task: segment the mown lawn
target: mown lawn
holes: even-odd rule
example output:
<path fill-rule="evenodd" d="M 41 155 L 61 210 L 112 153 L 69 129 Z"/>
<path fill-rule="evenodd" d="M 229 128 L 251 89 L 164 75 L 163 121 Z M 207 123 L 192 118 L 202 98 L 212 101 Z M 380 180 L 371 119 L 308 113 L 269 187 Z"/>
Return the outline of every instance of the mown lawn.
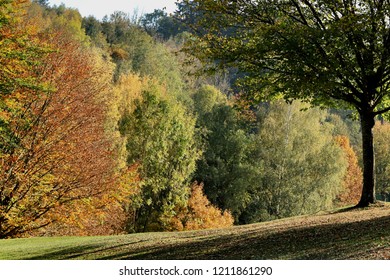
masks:
<path fill-rule="evenodd" d="M 0 259 L 43 259 L 47 260 L 52 259 L 163 259 L 167 260 L 178 259 L 196 259 L 200 260 L 217 259 L 327 259 L 390 259 L 390 204 L 385 204 L 367 209 L 346 211 L 285 219 L 271 222 L 235 227 L 226 229 L 168 233 L 150 233 L 115 236 L 93 237 L 65 237 L 0 240 Z"/>

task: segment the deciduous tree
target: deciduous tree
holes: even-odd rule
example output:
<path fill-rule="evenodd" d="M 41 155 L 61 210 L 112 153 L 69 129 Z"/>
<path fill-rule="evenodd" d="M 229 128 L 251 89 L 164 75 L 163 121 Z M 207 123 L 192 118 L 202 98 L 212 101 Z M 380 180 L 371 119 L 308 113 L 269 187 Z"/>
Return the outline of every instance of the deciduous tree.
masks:
<path fill-rule="evenodd" d="M 390 124 L 386 122 L 382 123 L 378 121 L 375 128 L 374 127 L 375 143 L 376 168 L 377 190 L 378 190 L 377 195 L 381 200 L 390 201 L 390 140 Z"/>
<path fill-rule="evenodd" d="M 244 210 L 250 200 L 250 193 L 254 186 L 259 174 L 252 157 L 253 149 L 253 142 L 251 137 L 245 128 L 244 121 L 222 93 L 216 89 L 210 86 L 205 86 L 197 91 L 193 96 L 195 109 L 198 115 L 197 125 L 202 132 L 202 141 L 204 151 L 201 158 L 197 163 L 197 167 L 194 177 L 195 180 L 204 184 L 204 191 L 210 201 L 219 208 L 223 210 L 228 210 L 234 217 L 238 224 L 240 215 Z"/>
<path fill-rule="evenodd" d="M 13 120 L 7 126 L 14 138 L 13 144 L 1 150 L 0 191 L 1 195 L 0 234 L 2 238 L 15 236 L 44 227 L 54 222 L 54 213 L 63 205 L 76 200 L 88 198 L 101 194 L 111 187 L 114 164 L 111 155 L 111 144 L 105 133 L 105 103 L 104 96 L 108 89 L 110 75 L 94 53 L 84 47 L 67 33 L 54 28 L 36 35 L 33 42 L 48 47 L 52 50 L 34 64 L 30 66 L 32 70 L 26 73 L 27 82 L 37 80 L 42 86 L 13 88 L 9 91 L 13 96 L 18 108 L 10 112 Z M 21 47 L 28 50 L 34 46 L 25 45 Z M 28 22 L 27 26 L 33 26 L 33 22 Z"/>
<path fill-rule="evenodd" d="M 282 96 L 287 100 L 300 99 L 319 106 L 329 106 L 355 110 L 359 114 L 362 129 L 363 155 L 363 189 L 358 206 L 363 207 L 375 202 L 375 191 L 373 131 L 376 116 L 387 113 L 390 109 L 390 52 L 390 22 L 388 18 L 390 7 L 389 1 L 319 0 L 312 1 L 280 0 L 267 1 L 227 0 L 183 0 L 184 7 L 178 16 L 185 19 L 191 16 L 198 16 L 193 27 L 197 32 L 198 40 L 190 40 L 194 43 L 189 48 L 190 53 L 195 54 L 211 68 L 215 68 L 215 61 L 219 65 L 237 67 L 248 76 L 243 82 L 248 89 L 250 99 L 269 99 Z"/>
<path fill-rule="evenodd" d="M 355 153 L 350 145 L 349 139 L 345 136 L 336 136 L 335 139 L 336 143 L 341 147 L 343 151 L 348 163 L 347 170 L 344 176 L 343 183 L 343 188 L 337 197 L 337 199 L 341 205 L 355 205 L 359 202 L 362 185 L 362 174 L 361 169 L 358 163 L 358 160 Z"/>
<path fill-rule="evenodd" d="M 167 228 L 171 220 L 175 215 L 175 208 L 181 205 L 185 205 L 189 192 L 188 186 L 190 177 L 194 170 L 199 153 L 194 141 L 195 127 L 195 120 L 173 96 L 169 96 L 162 87 L 151 82 L 146 87 L 141 88 L 141 92 L 135 92 L 136 96 L 130 96 L 132 105 L 124 109 L 119 122 L 119 130 L 126 139 L 127 162 L 129 165 L 138 164 L 138 170 L 140 178 L 141 190 L 139 195 L 133 197 L 132 206 L 135 212 L 133 224 L 135 231 L 163 230 Z"/>
<path fill-rule="evenodd" d="M 331 128 L 324 123 L 326 114 L 318 109 L 314 109 L 306 111 L 300 111 L 306 106 L 296 101 L 291 104 L 287 104 L 282 101 L 278 101 L 262 108 L 259 112 L 259 130 L 256 141 L 257 151 L 256 156 L 261 163 L 257 187 L 245 212 L 245 222 L 256 222 L 278 218 L 313 213 L 334 207 L 334 200 L 340 191 L 347 164 L 341 149 L 332 139 Z"/>
<path fill-rule="evenodd" d="M 9 211 L 16 203 L 17 198 L 16 193 L 22 180 L 23 173 L 15 167 L 24 163 L 30 156 L 23 147 L 23 143 L 26 132 L 32 129 L 34 121 L 34 117 L 31 112 L 31 99 L 37 98 L 36 91 L 46 94 L 50 89 L 35 76 L 36 67 L 47 53 L 43 44 L 39 43 L 35 27 L 25 24 L 22 19 L 28 1 L 0 1 L 0 8 L 0 102 L 0 239 L 18 233 L 20 225 L 18 221 L 20 217 L 10 217 Z M 26 190 L 20 193 L 22 197 L 26 196 Z"/>

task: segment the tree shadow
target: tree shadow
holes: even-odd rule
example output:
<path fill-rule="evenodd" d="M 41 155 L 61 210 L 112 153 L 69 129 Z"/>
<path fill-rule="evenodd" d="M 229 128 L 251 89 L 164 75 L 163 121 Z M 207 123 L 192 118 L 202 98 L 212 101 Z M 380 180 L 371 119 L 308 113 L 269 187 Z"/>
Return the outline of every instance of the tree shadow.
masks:
<path fill-rule="evenodd" d="M 307 226 L 303 227 L 298 225 L 287 228 L 283 227 L 265 227 L 247 226 L 219 231 L 218 230 L 202 231 L 190 233 L 176 233 L 163 237 L 155 242 L 156 235 L 113 245 L 102 243 L 83 245 L 76 245 L 55 249 L 50 252 L 28 258 L 30 260 L 56 259 L 61 260 L 77 259 L 122 260 L 189 260 L 221 260 L 280 259 L 284 260 L 297 259 L 355 259 L 376 258 L 385 259 L 390 258 L 390 216 L 386 216 L 363 221 L 347 222 Z M 377 251 L 385 252 L 385 255 L 378 255 Z"/>
<path fill-rule="evenodd" d="M 337 224 L 317 225 L 304 228 L 292 228 L 285 231 L 269 233 L 256 231 L 249 231 L 244 234 L 237 234 L 181 244 L 167 244 L 163 246 L 151 246 L 142 252 L 130 251 L 104 255 L 103 259 L 140 259 L 145 260 L 162 259 L 166 260 L 185 259 L 207 260 L 250 259 L 318 259 L 322 260 L 329 259 L 361 259 L 378 249 L 385 249 L 390 247 L 390 217 L 383 217 L 370 220 Z"/>
<path fill-rule="evenodd" d="M 360 206 L 359 204 L 347 207 L 333 211 L 331 211 L 332 214 L 341 213 L 343 213 L 355 211 L 361 211 L 366 209 L 375 208 L 380 208 L 385 207 L 390 205 L 389 203 L 381 201 L 376 201 L 376 202 L 365 207 Z"/>
<path fill-rule="evenodd" d="M 122 244 L 119 245 L 103 247 L 105 246 L 101 244 L 82 245 L 72 246 L 43 254 L 31 257 L 32 258 L 26 258 L 26 260 L 62 260 L 81 259 L 85 256 L 91 255 L 99 253 L 103 253 L 107 251 L 117 250 L 121 248 L 121 247 L 125 247 L 139 242 L 131 242 Z"/>

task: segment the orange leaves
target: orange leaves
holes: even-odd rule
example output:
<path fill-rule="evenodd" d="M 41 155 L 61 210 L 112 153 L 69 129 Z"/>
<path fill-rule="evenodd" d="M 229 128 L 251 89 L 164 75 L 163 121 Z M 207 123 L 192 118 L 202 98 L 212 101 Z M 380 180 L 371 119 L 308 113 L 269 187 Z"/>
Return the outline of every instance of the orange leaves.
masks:
<path fill-rule="evenodd" d="M 191 195 L 188 201 L 187 207 L 181 211 L 177 217 L 172 220 L 172 225 L 175 229 L 180 230 L 196 230 L 201 229 L 224 228 L 229 227 L 233 225 L 234 219 L 230 213 L 226 211 L 223 212 L 215 206 L 211 204 L 203 192 L 203 185 L 199 185 L 194 183 L 191 189 Z"/>
<path fill-rule="evenodd" d="M 34 46 L 36 34 L 30 29 L 21 28 L 21 19 L 24 12 L 24 4 L 28 1 L 21 1 L 1 1 L 0 6 L 0 90 L 1 97 L 12 93 L 21 88 L 27 88 L 34 85 L 34 81 L 28 79 L 31 72 L 31 65 L 37 62 L 37 54 L 41 51 L 38 46 Z"/>
<path fill-rule="evenodd" d="M 0 237 L 13 236 L 41 228 L 54 221 L 61 222 L 76 220 L 91 211 L 91 224 L 94 217 L 99 220 L 96 210 L 106 204 L 113 196 L 116 163 L 113 156 L 113 145 L 105 130 L 107 105 L 106 99 L 109 94 L 111 73 L 109 68 L 99 61 L 99 56 L 62 32 L 51 29 L 49 34 L 40 34 L 40 44 L 50 47 L 53 51 L 47 54 L 37 63 L 31 65 L 32 71 L 26 70 L 27 81 L 36 79 L 48 88 L 31 87 L 23 91 L 14 90 L 10 92 L 10 96 L 4 103 L 10 108 L 11 101 L 15 103 L 16 113 L 8 109 L 8 114 L 12 113 L 12 122 L 7 127 L 12 142 L 7 150 L 0 150 L 1 161 L 0 174 L 0 203 L 3 207 L 0 216 Z M 9 118 L 6 114 L 2 113 L 2 119 Z M 24 67 L 23 62 L 20 67 Z"/>
<path fill-rule="evenodd" d="M 358 203 L 361 195 L 362 189 L 362 180 L 363 180 L 361 168 L 359 167 L 357 158 L 355 153 L 350 145 L 349 139 L 345 136 L 336 136 L 335 139 L 336 143 L 341 147 L 344 153 L 348 163 L 347 170 L 343 180 L 343 188 L 342 192 L 338 196 L 338 200 L 341 205 L 354 205 Z"/>
<path fill-rule="evenodd" d="M 34 234 L 57 235 L 108 235 L 125 233 L 129 213 L 125 210 L 130 203 L 129 197 L 139 192 L 139 177 L 136 171 L 136 166 L 132 166 L 122 172 L 116 180 L 107 186 L 101 194 L 91 197 L 73 201 L 56 208 L 49 216 L 55 222 L 43 230 Z"/>

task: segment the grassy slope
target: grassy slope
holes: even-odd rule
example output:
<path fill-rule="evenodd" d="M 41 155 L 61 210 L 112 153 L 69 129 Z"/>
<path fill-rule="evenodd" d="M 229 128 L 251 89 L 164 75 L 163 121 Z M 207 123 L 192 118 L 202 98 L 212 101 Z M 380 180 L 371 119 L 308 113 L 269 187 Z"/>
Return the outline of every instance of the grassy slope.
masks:
<path fill-rule="evenodd" d="M 379 206 L 364 210 L 355 210 L 343 212 L 285 219 L 271 222 L 235 227 L 227 229 L 171 233 L 151 233 L 101 237 L 65 237 L 0 240 L 0 259 L 390 259 L 390 205 Z"/>

